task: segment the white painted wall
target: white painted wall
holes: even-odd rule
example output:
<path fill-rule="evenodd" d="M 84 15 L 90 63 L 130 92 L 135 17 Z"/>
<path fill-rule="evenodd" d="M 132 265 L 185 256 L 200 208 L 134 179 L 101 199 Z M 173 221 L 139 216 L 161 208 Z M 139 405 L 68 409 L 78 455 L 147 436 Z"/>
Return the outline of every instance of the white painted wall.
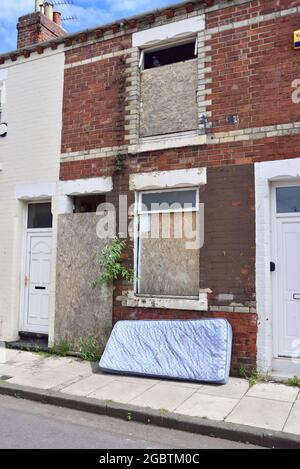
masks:
<path fill-rule="evenodd" d="M 24 209 L 27 200 L 36 200 L 47 196 L 51 199 L 49 188 L 56 184 L 59 178 L 60 146 L 61 138 L 64 53 L 57 52 L 46 52 L 42 57 L 35 54 L 27 60 L 21 58 L 7 67 L 6 96 L 3 118 L 8 124 L 8 136 L 0 141 L 0 205 L 0 340 L 13 340 L 17 338 L 19 329 L 20 288 L 23 281 L 21 277 L 22 261 L 22 236 L 25 222 Z M 53 248 L 51 306 L 51 327 L 53 330 L 55 277 L 56 227 L 55 203 L 53 203 L 54 218 L 53 231 Z M 55 197 L 51 200 L 55 202 Z"/>

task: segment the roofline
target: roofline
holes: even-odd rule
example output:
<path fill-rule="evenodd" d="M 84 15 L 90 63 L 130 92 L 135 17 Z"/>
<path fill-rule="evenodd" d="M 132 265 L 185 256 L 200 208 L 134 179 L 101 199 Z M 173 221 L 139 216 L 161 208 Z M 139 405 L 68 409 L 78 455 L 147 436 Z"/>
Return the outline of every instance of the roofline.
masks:
<path fill-rule="evenodd" d="M 128 17 L 122 18 L 109 23 L 99 25 L 91 28 L 86 29 L 54 39 L 47 41 L 33 44 L 29 46 L 17 49 L 4 53 L 0 53 L 0 65 L 3 65 L 6 59 L 16 60 L 18 56 L 22 56 L 24 52 L 29 52 L 27 53 L 35 52 L 37 48 L 41 48 L 45 49 L 52 46 L 62 44 L 66 42 L 71 41 L 79 36 L 88 35 L 97 31 L 106 30 L 110 29 L 114 26 L 118 25 L 121 26 L 131 21 L 135 21 L 137 22 L 150 16 L 156 14 L 160 14 L 168 10 L 176 10 L 188 5 L 204 3 L 203 9 L 213 6 L 214 2 L 219 0 L 185 0 L 187 1 L 167 5 L 160 9 L 156 9 Z"/>

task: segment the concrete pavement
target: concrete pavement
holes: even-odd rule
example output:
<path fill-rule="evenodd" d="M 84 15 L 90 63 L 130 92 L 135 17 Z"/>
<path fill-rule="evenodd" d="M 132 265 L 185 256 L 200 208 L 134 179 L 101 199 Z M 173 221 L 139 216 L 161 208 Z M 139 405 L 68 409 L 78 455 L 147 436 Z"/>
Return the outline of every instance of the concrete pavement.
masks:
<path fill-rule="evenodd" d="M 196 417 L 212 421 L 246 425 L 271 431 L 290 433 L 300 436 L 300 402 L 299 389 L 280 384 L 270 383 L 261 383 L 250 388 L 248 382 L 242 379 L 232 378 L 226 386 L 216 386 L 187 382 L 176 382 L 125 376 L 111 375 L 100 373 L 96 364 L 92 365 L 74 358 L 50 357 L 43 357 L 37 354 L 12 350 L 6 350 L 5 360 L 0 363 L 0 378 L 11 385 L 20 385 L 45 390 L 57 391 L 65 395 L 77 397 L 86 397 L 96 401 L 115 402 L 126 405 L 137 406 L 146 410 L 154 409 L 164 414 L 172 413 L 189 417 Z"/>
<path fill-rule="evenodd" d="M 139 424 L 134 422 L 127 422 L 103 416 L 93 415 L 68 409 L 50 406 L 4 396 L 0 396 L 0 449 L 150 449 L 252 449 L 254 446 L 236 443 L 178 431 Z"/>

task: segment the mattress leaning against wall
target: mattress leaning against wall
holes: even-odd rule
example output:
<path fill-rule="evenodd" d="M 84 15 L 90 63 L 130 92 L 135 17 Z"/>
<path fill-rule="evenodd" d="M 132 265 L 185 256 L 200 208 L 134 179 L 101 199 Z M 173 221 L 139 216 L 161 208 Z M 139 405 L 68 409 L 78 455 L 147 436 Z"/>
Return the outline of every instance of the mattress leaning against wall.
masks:
<path fill-rule="evenodd" d="M 120 374 L 137 375 L 172 379 L 196 381 L 223 384 L 227 383 L 229 377 L 232 346 L 232 330 L 229 322 L 224 319 L 209 319 L 207 320 L 165 321 L 120 321 L 115 325 L 103 355 L 100 361 L 100 369 L 105 372 Z"/>

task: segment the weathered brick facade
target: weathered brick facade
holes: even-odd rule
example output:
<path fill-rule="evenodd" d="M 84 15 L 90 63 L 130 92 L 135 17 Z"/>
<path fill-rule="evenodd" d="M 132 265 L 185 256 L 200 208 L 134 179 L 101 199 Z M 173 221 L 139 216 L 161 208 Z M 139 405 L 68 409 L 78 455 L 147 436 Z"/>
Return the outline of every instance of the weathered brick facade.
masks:
<path fill-rule="evenodd" d="M 118 205 L 118 195 L 128 195 L 130 205 L 134 200 L 134 192 L 129 190 L 129 174 L 157 171 L 170 171 L 187 168 L 207 167 L 207 184 L 201 188 L 200 199 L 205 205 L 205 243 L 200 256 L 200 289 L 210 289 L 208 312 L 202 312 L 126 307 L 119 298 L 125 290 L 133 289 L 131 285 L 116 283 L 113 319 L 152 319 L 226 317 L 234 328 L 234 351 L 232 371 L 236 374 L 241 365 L 252 369 L 256 364 L 257 318 L 255 291 L 255 208 L 254 163 L 297 158 L 300 152 L 300 107 L 292 102 L 293 81 L 299 77 L 299 54 L 292 48 L 291 33 L 300 27 L 300 0 L 234 0 L 209 2 L 202 1 L 181 5 L 170 14 L 162 11 L 152 15 L 65 39 L 65 71 L 60 179 L 64 181 L 113 175 L 114 190 L 107 195 L 107 201 Z M 132 46 L 132 33 L 198 15 L 205 14 L 205 30 L 198 36 L 199 62 L 199 82 L 198 99 L 199 111 L 204 112 L 208 119 L 207 138 L 203 145 L 191 145 L 154 151 L 144 151 L 132 146 L 131 141 L 138 140 L 139 87 L 138 50 Z M 130 266 L 133 262 L 133 246 L 130 241 L 124 260 Z M 121 173 L 116 175 L 115 163 L 120 154 L 125 156 Z"/>
<path fill-rule="evenodd" d="M 114 306 L 114 321 L 121 319 L 136 319 L 225 317 L 232 324 L 234 332 L 234 354 L 232 372 L 237 373 L 239 366 L 254 367 L 256 362 L 257 316 L 255 310 L 255 229 L 254 162 L 298 157 L 300 148 L 299 122 L 300 110 L 291 100 L 292 82 L 297 78 L 299 57 L 291 47 L 291 32 L 299 26 L 300 14 L 290 11 L 281 16 L 278 12 L 300 6 L 300 1 L 286 2 L 249 1 L 230 6 L 230 2 L 216 10 L 206 12 L 207 39 L 205 43 L 207 61 L 205 70 L 207 110 L 212 125 L 205 145 L 137 154 L 127 154 L 122 175 L 114 178 L 115 193 L 128 194 L 128 173 L 163 171 L 204 166 L 208 168 L 208 182 L 201 192 L 200 197 L 205 204 L 205 244 L 200 255 L 200 288 L 209 288 L 213 291 L 209 296 L 209 311 L 205 313 L 187 311 L 159 310 L 126 307 L 115 299 Z M 70 133 L 72 120 L 81 125 L 76 119 L 76 111 L 72 111 L 72 88 L 90 85 L 91 74 L 96 73 L 95 65 L 66 69 L 65 121 L 63 135 L 62 153 L 77 152 L 123 145 L 126 132 L 122 118 L 126 113 L 126 101 L 122 100 L 119 85 L 111 83 L 110 77 L 127 69 L 122 61 L 123 69 L 116 57 L 98 62 L 98 68 L 101 85 L 101 105 L 93 107 L 93 118 L 102 106 L 110 110 L 106 125 L 100 125 L 107 113 L 96 119 L 100 132 L 96 135 L 94 126 L 89 137 L 81 130 L 73 140 Z M 114 155 L 96 159 L 90 155 L 83 160 L 79 157 L 61 164 L 61 178 L 65 180 L 114 174 Z M 83 47 L 67 54 L 67 64 L 130 47 L 130 36 L 126 35 L 117 43 L 113 40 L 106 41 L 101 45 Z M 95 89 L 91 84 L 88 91 L 91 102 L 97 102 L 97 87 L 94 79 Z M 117 285 L 115 297 L 119 296 L 127 286 Z M 132 263 L 132 245 L 126 257 L 128 263 Z M 230 124 L 227 118 L 232 115 L 237 117 L 236 124 Z M 226 294 L 230 294 L 234 300 L 225 302 Z M 118 119 L 110 120 L 114 113 L 119 114 Z M 132 202 L 134 194 L 129 195 Z"/>

